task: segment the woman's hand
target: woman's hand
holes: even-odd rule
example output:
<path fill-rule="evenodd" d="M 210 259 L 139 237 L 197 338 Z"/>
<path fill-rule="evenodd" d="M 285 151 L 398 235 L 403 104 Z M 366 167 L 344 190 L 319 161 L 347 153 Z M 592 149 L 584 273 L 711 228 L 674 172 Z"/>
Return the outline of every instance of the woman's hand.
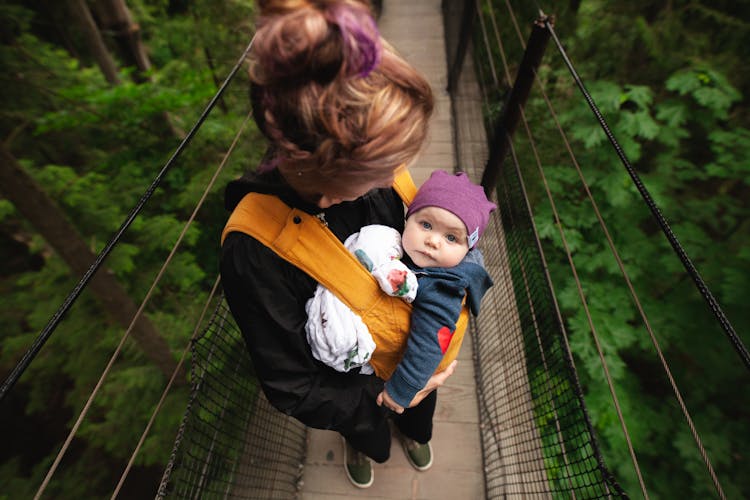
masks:
<path fill-rule="evenodd" d="M 376 401 L 379 406 L 383 406 L 384 405 L 391 410 L 398 414 L 403 414 L 404 408 L 396 403 L 384 389 L 377 397 Z"/>
<path fill-rule="evenodd" d="M 457 365 L 458 361 L 454 360 L 445 370 L 432 376 L 428 381 L 423 389 L 418 392 L 409 404 L 409 408 L 416 406 L 428 395 L 433 391 L 444 384 L 447 379 L 453 374 Z M 376 401 L 379 406 L 385 405 L 386 407 L 399 414 L 403 413 L 404 408 L 399 405 L 388 395 L 387 391 L 383 390 L 378 396 Z"/>
<path fill-rule="evenodd" d="M 432 376 L 428 381 L 423 389 L 418 392 L 412 400 L 409 405 L 410 408 L 417 405 L 428 395 L 433 391 L 444 384 L 447 379 L 453 374 L 457 365 L 458 361 L 454 360 L 445 370 Z"/>

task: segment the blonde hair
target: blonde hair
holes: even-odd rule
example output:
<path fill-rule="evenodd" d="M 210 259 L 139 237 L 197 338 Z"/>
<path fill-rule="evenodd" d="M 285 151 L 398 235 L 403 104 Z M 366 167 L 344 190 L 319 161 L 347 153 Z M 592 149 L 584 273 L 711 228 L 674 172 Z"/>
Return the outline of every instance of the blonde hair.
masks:
<path fill-rule="evenodd" d="M 256 122 L 272 144 L 272 160 L 292 187 L 300 193 L 342 195 L 356 191 L 356 187 L 390 179 L 398 166 L 413 161 L 426 138 L 428 121 L 434 106 L 432 91 L 426 79 L 402 58 L 380 37 L 368 3 L 354 0 L 259 0 L 260 16 L 254 44 L 250 56 L 251 94 Z"/>

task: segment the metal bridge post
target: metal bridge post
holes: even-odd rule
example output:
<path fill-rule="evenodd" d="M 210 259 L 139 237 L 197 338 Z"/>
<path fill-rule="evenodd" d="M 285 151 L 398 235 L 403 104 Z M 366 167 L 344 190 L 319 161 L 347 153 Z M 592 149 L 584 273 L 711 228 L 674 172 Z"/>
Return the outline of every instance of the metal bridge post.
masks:
<path fill-rule="evenodd" d="M 498 176 L 504 160 L 510 147 L 510 142 L 519 121 L 550 36 L 550 32 L 547 28 L 547 23 L 551 22 L 547 16 L 542 16 L 536 20 L 529 38 L 515 81 L 507 99 L 503 114 L 496 123 L 490 145 L 489 157 L 482 176 L 481 184 L 489 198 L 495 188 Z"/>
<path fill-rule="evenodd" d="M 475 0 L 465 0 L 464 5 L 460 30 L 454 58 L 450 63 L 448 78 L 448 84 L 447 91 L 452 95 L 456 88 L 459 76 L 460 76 L 465 56 L 467 52 L 469 42 L 472 36 L 473 28 L 477 13 Z"/>

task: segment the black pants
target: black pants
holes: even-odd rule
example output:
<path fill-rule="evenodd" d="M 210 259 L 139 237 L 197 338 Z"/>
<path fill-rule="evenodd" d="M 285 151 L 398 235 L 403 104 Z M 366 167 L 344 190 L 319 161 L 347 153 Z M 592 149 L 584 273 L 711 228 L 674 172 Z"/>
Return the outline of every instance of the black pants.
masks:
<path fill-rule="evenodd" d="M 433 424 L 432 420 L 436 406 L 437 392 L 435 389 L 414 408 L 408 408 L 401 414 L 392 413 L 392 418 L 399 431 L 405 436 L 423 444 L 431 440 Z M 346 439 L 352 447 L 365 454 L 377 462 L 382 463 L 388 460 L 390 454 L 391 434 L 388 419 L 382 419 L 377 428 L 370 432 L 345 436 Z"/>

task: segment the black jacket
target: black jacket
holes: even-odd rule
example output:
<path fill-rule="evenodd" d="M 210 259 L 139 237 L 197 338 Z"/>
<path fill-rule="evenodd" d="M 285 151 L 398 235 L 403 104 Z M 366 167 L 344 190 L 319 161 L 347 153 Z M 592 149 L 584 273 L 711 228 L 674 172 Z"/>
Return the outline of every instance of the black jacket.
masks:
<path fill-rule="evenodd" d="M 374 375 L 338 372 L 313 358 L 305 334 L 305 304 L 313 295 L 318 282 L 277 256 L 274 252 L 246 234 L 234 232 L 227 235 L 222 248 L 221 277 L 228 305 L 242 332 L 263 390 L 271 405 L 311 427 L 335 430 L 345 435 L 359 434 L 377 428 L 388 411 L 376 405 L 375 398 L 383 387 L 383 381 Z M 384 224 L 402 232 L 404 224 L 402 203 L 393 189 L 377 189 L 354 201 L 333 206 L 323 211 L 330 229 L 342 242 L 351 234 L 368 224 Z M 226 190 L 225 206 L 230 212 L 246 193 L 253 192 L 276 195 L 287 204 L 312 214 L 318 214 L 322 211 L 316 206 L 302 200 L 285 183 L 276 170 L 262 174 L 252 174 L 229 184 Z"/>

